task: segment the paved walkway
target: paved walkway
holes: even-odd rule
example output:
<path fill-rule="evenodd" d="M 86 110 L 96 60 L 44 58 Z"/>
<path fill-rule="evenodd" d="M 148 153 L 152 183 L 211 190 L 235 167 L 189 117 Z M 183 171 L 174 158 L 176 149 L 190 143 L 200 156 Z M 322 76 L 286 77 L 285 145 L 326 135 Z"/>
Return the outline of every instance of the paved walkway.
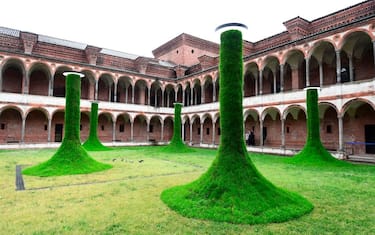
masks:
<path fill-rule="evenodd" d="M 24 181 L 22 175 L 22 166 L 20 165 L 16 165 L 16 191 L 18 191 L 25 190 Z"/>

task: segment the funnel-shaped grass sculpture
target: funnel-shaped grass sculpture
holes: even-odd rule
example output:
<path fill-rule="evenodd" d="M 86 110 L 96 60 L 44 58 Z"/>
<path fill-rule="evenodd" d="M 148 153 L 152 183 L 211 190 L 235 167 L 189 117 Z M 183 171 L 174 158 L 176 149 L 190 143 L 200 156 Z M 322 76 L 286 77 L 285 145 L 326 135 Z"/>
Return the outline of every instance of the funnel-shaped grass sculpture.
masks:
<path fill-rule="evenodd" d="M 174 103 L 174 124 L 173 135 L 170 143 L 166 146 L 163 149 L 164 152 L 171 152 L 175 153 L 188 152 L 194 152 L 194 150 L 185 145 L 185 144 L 182 139 L 181 134 L 181 112 L 182 104 L 180 103 Z"/>
<path fill-rule="evenodd" d="M 96 102 L 92 102 L 91 106 L 90 121 L 90 125 L 89 136 L 87 140 L 83 143 L 83 146 L 86 150 L 91 151 L 102 151 L 111 150 L 111 149 L 103 145 L 99 139 L 97 134 L 98 118 L 98 103 Z"/>
<path fill-rule="evenodd" d="M 306 143 L 303 149 L 291 159 L 287 159 L 288 162 L 306 164 L 320 164 L 333 163 L 341 165 L 347 165 L 348 163 L 339 160 L 332 156 L 321 143 L 320 134 L 320 125 L 318 103 L 318 88 L 312 87 L 306 89 L 306 94 L 307 116 L 307 136 Z"/>
<path fill-rule="evenodd" d="M 260 174 L 249 157 L 244 141 L 242 94 L 243 89 L 242 34 L 237 30 L 229 30 L 221 33 L 220 62 L 220 121 L 221 135 L 219 149 L 216 157 L 208 171 L 195 181 L 186 185 L 172 187 L 162 192 L 161 199 L 172 209 L 183 215 L 188 217 L 235 223 L 255 224 L 260 223 L 282 222 L 299 217 L 311 211 L 314 207 L 309 201 L 295 193 L 289 192 L 275 186 Z"/>
<path fill-rule="evenodd" d="M 38 176 L 57 176 L 61 175 L 84 174 L 105 170 L 111 168 L 111 165 L 98 162 L 89 156 L 89 155 L 80 143 L 80 134 L 79 130 L 80 122 L 80 104 L 81 80 L 82 74 L 73 72 L 67 72 L 63 74 L 66 76 L 66 107 L 64 121 L 64 137 L 62 142 L 56 153 L 47 161 L 33 167 L 27 168 L 23 171 L 24 174 Z"/>

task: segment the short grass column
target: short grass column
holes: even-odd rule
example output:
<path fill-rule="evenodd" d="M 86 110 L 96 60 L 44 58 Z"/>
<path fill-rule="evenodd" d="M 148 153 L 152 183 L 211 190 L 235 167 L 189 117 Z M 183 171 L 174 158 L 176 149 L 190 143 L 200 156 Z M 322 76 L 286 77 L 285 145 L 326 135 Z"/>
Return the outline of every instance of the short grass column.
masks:
<path fill-rule="evenodd" d="M 220 143 L 217 155 L 209 169 L 198 179 L 186 185 L 172 187 L 162 192 L 161 199 L 172 209 L 187 217 L 248 224 L 281 222 L 296 218 L 309 212 L 313 209 L 313 205 L 300 195 L 276 187 L 259 173 L 248 155 L 244 140 L 242 94 L 243 90 L 242 33 L 237 30 L 227 30 L 221 34 L 220 59 L 220 124 L 221 132 Z"/>
<path fill-rule="evenodd" d="M 90 125 L 89 135 L 88 139 L 84 142 L 83 146 L 86 150 L 93 151 L 102 151 L 111 150 L 111 149 L 103 145 L 99 139 L 97 134 L 98 118 L 98 103 L 96 102 L 91 102 Z"/>
<path fill-rule="evenodd" d="M 193 152 L 194 150 L 185 145 L 185 144 L 182 139 L 181 134 L 181 114 L 182 104 L 180 103 L 174 103 L 174 124 L 173 135 L 171 141 L 168 145 L 164 147 L 163 151 L 166 152 Z"/>
<path fill-rule="evenodd" d="M 71 174 L 85 174 L 105 170 L 111 168 L 111 165 L 98 162 L 89 156 L 89 155 L 82 146 L 80 140 L 80 103 L 81 81 L 82 74 L 74 72 L 65 72 L 63 76 L 66 76 L 66 100 L 64 120 L 64 137 L 62 142 L 56 153 L 47 161 L 33 167 L 27 168 L 22 172 L 27 175 L 44 176 L 73 175 Z"/>

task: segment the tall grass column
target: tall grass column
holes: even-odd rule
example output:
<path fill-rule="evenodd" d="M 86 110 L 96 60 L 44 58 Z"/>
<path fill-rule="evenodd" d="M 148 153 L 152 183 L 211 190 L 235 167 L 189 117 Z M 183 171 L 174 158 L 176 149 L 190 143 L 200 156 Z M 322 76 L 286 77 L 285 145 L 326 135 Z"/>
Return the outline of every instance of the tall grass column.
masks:
<path fill-rule="evenodd" d="M 81 83 L 81 78 L 85 75 L 75 72 L 66 72 L 62 74 L 66 77 L 66 98 L 64 122 L 64 135 L 62 143 L 55 154 L 47 161 L 35 166 L 26 169 L 22 172 L 27 175 L 44 176 L 68 175 L 77 174 L 85 174 L 108 169 L 112 167 L 111 165 L 98 162 L 89 156 L 89 155 L 82 146 L 80 140 L 80 105 Z"/>
<path fill-rule="evenodd" d="M 172 187 L 162 192 L 161 199 L 172 209 L 188 217 L 235 223 L 255 224 L 260 223 L 281 222 L 296 218 L 309 212 L 313 209 L 313 205 L 298 194 L 289 192 L 275 186 L 261 175 L 256 168 L 248 155 L 244 140 L 243 115 L 243 74 L 242 35 L 241 31 L 232 29 L 221 33 L 220 58 L 219 70 L 220 74 L 220 124 L 221 132 L 219 148 L 215 159 L 209 169 L 200 178 L 186 185 Z M 232 23 L 236 25 L 243 25 L 236 23 Z"/>

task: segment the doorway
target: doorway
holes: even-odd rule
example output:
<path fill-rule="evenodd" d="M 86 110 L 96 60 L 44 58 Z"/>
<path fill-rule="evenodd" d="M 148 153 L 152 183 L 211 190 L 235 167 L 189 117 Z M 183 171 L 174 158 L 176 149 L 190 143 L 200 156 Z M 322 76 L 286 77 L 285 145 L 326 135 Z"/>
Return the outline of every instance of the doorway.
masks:
<path fill-rule="evenodd" d="M 366 153 L 369 154 L 375 154 L 375 125 L 365 125 L 365 133 Z"/>
<path fill-rule="evenodd" d="M 56 124 L 55 127 L 55 142 L 60 142 L 62 141 L 63 131 L 63 124 Z"/>

